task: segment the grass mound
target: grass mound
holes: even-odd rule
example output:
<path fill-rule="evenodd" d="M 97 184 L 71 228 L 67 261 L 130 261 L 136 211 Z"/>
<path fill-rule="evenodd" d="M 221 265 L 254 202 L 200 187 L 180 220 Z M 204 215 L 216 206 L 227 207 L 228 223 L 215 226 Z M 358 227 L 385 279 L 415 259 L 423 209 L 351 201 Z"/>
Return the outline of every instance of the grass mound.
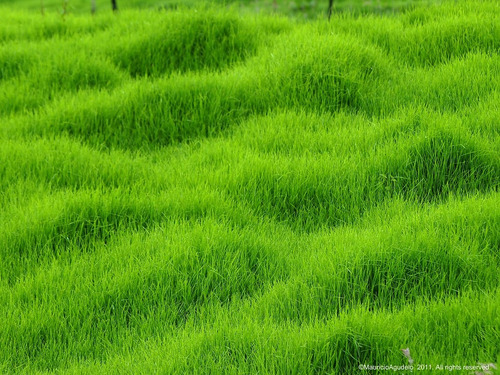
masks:
<path fill-rule="evenodd" d="M 165 13 L 161 20 L 150 24 L 147 32 L 137 33 L 130 38 L 122 39 L 113 49 L 112 56 L 117 65 L 126 69 L 133 77 L 142 76 L 150 76 L 154 77 L 173 72 L 181 72 L 206 69 L 219 70 L 235 64 L 255 52 L 260 43 L 258 35 L 254 35 L 259 31 L 235 15 L 222 14 L 209 9 L 201 9 L 189 13 L 178 11 L 171 13 Z"/>
<path fill-rule="evenodd" d="M 259 62 L 261 66 L 263 81 L 259 86 L 266 98 L 272 97 L 276 102 L 272 106 L 288 106 L 294 108 L 301 107 L 322 112 L 326 111 L 333 112 L 346 108 L 350 108 L 354 110 L 363 109 L 368 103 L 371 94 L 377 91 L 378 83 L 389 78 L 390 65 L 379 50 L 371 46 L 367 46 L 358 40 L 347 35 L 325 35 L 316 32 L 310 27 L 279 39 L 271 52 L 267 52 Z"/>

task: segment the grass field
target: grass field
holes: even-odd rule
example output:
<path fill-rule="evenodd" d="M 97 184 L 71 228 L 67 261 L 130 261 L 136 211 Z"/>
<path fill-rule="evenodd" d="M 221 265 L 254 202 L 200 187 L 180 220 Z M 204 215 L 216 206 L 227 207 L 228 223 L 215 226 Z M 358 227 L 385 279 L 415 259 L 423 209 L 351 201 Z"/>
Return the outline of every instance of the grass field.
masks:
<path fill-rule="evenodd" d="M 116 16 L 107 8 L 92 17 L 76 4 L 64 18 L 46 0 L 47 12 L 42 18 L 37 1 L 2 2 L 0 29 L 0 374 L 330 374 L 411 373 L 407 371 L 360 370 L 360 365 L 409 365 L 401 349 L 410 348 L 415 373 L 489 373 L 464 367 L 500 363 L 500 4 L 495 0 L 444 1 L 440 4 L 399 8 L 397 14 L 375 12 L 335 12 L 329 24 L 324 17 L 310 22 L 252 10 L 198 5 L 161 11 L 142 2 L 142 10 L 122 8 Z"/>

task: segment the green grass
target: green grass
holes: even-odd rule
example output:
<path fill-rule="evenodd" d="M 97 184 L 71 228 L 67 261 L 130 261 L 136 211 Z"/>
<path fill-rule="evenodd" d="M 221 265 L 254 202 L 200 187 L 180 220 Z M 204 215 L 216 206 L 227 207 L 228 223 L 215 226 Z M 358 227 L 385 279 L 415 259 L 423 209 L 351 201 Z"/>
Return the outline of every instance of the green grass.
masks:
<path fill-rule="evenodd" d="M 245 13 L 280 14 L 286 14 L 298 19 L 312 19 L 326 17 L 328 10 L 328 0 L 297 0 L 293 1 L 281 0 L 150 0 L 117 0 L 119 10 L 141 9 L 158 10 L 169 10 L 183 8 L 196 8 L 201 4 L 208 3 L 218 6 L 222 5 L 237 8 Z M 394 14 L 414 7 L 440 3 L 444 0 L 334 0 L 333 7 L 334 12 L 353 12 L 359 14 L 373 13 L 384 14 Z M 7 6 L 14 5 L 18 8 L 41 13 L 43 8 L 44 14 L 50 13 L 69 14 L 91 13 L 91 0 L 0 0 L 0 6 Z M 97 14 L 111 13 L 111 4 L 109 0 L 95 0 Z"/>
<path fill-rule="evenodd" d="M 0 370 L 1 374 L 107 374 L 140 373 L 337 374 L 382 373 L 358 370 L 360 365 L 408 365 L 400 349 L 409 347 L 416 365 L 473 366 L 482 363 L 500 363 L 500 7 L 495 0 L 443 1 L 430 6 L 407 2 L 389 4 L 394 13 L 381 11 L 386 2 L 371 6 L 340 1 L 330 23 L 324 18 L 309 22 L 272 13 L 272 1 L 256 16 L 257 2 L 228 8 L 187 3 L 182 6 L 124 1 L 119 14 L 102 11 L 92 17 L 84 11 L 87 2 L 71 2 L 71 13 L 63 17 L 55 12 L 56 2 L 47 1 L 45 17 L 36 13 L 39 2 L 25 0 L 16 9 L 3 1 L 0 43 Z"/>

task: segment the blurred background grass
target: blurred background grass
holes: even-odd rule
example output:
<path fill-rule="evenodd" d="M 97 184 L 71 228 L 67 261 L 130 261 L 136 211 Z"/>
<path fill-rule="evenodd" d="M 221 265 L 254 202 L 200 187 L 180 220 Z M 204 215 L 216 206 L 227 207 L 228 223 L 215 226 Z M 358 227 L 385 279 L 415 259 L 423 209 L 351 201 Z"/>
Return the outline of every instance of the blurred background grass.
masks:
<path fill-rule="evenodd" d="M 207 3 L 238 8 L 243 12 L 276 13 L 306 19 L 313 19 L 326 16 L 328 7 L 328 0 L 199 0 L 117 0 L 119 9 L 170 9 L 182 7 L 191 7 L 198 6 L 203 3 Z M 334 11 L 339 12 L 370 13 L 397 13 L 405 9 L 421 5 L 442 3 L 442 0 L 334 0 Z M 4 6 L 32 11 L 40 11 L 42 2 L 45 11 L 62 13 L 66 3 L 67 12 L 80 14 L 90 12 L 91 6 L 91 0 L 0 0 L 0 6 Z M 111 2 L 107 0 L 96 0 L 97 12 L 111 12 Z"/>

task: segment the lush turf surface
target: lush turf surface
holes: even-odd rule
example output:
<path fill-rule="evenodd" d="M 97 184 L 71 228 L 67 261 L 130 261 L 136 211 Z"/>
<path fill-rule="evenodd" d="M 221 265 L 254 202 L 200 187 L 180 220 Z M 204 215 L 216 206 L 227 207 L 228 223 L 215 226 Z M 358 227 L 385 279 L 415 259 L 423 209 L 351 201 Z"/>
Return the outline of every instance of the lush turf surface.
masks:
<path fill-rule="evenodd" d="M 472 365 L 500 362 L 500 4 L 495 1 L 468 0 L 406 10 L 397 15 L 334 15 L 330 23 L 320 20 L 310 23 L 272 16 L 243 14 L 222 8 L 105 12 L 94 16 L 45 14 L 2 7 L 0 39 L 0 373 L 135 373 L 243 373 L 247 374 L 364 373 L 358 365 L 408 365 L 400 349 L 409 347 L 416 365 Z"/>

